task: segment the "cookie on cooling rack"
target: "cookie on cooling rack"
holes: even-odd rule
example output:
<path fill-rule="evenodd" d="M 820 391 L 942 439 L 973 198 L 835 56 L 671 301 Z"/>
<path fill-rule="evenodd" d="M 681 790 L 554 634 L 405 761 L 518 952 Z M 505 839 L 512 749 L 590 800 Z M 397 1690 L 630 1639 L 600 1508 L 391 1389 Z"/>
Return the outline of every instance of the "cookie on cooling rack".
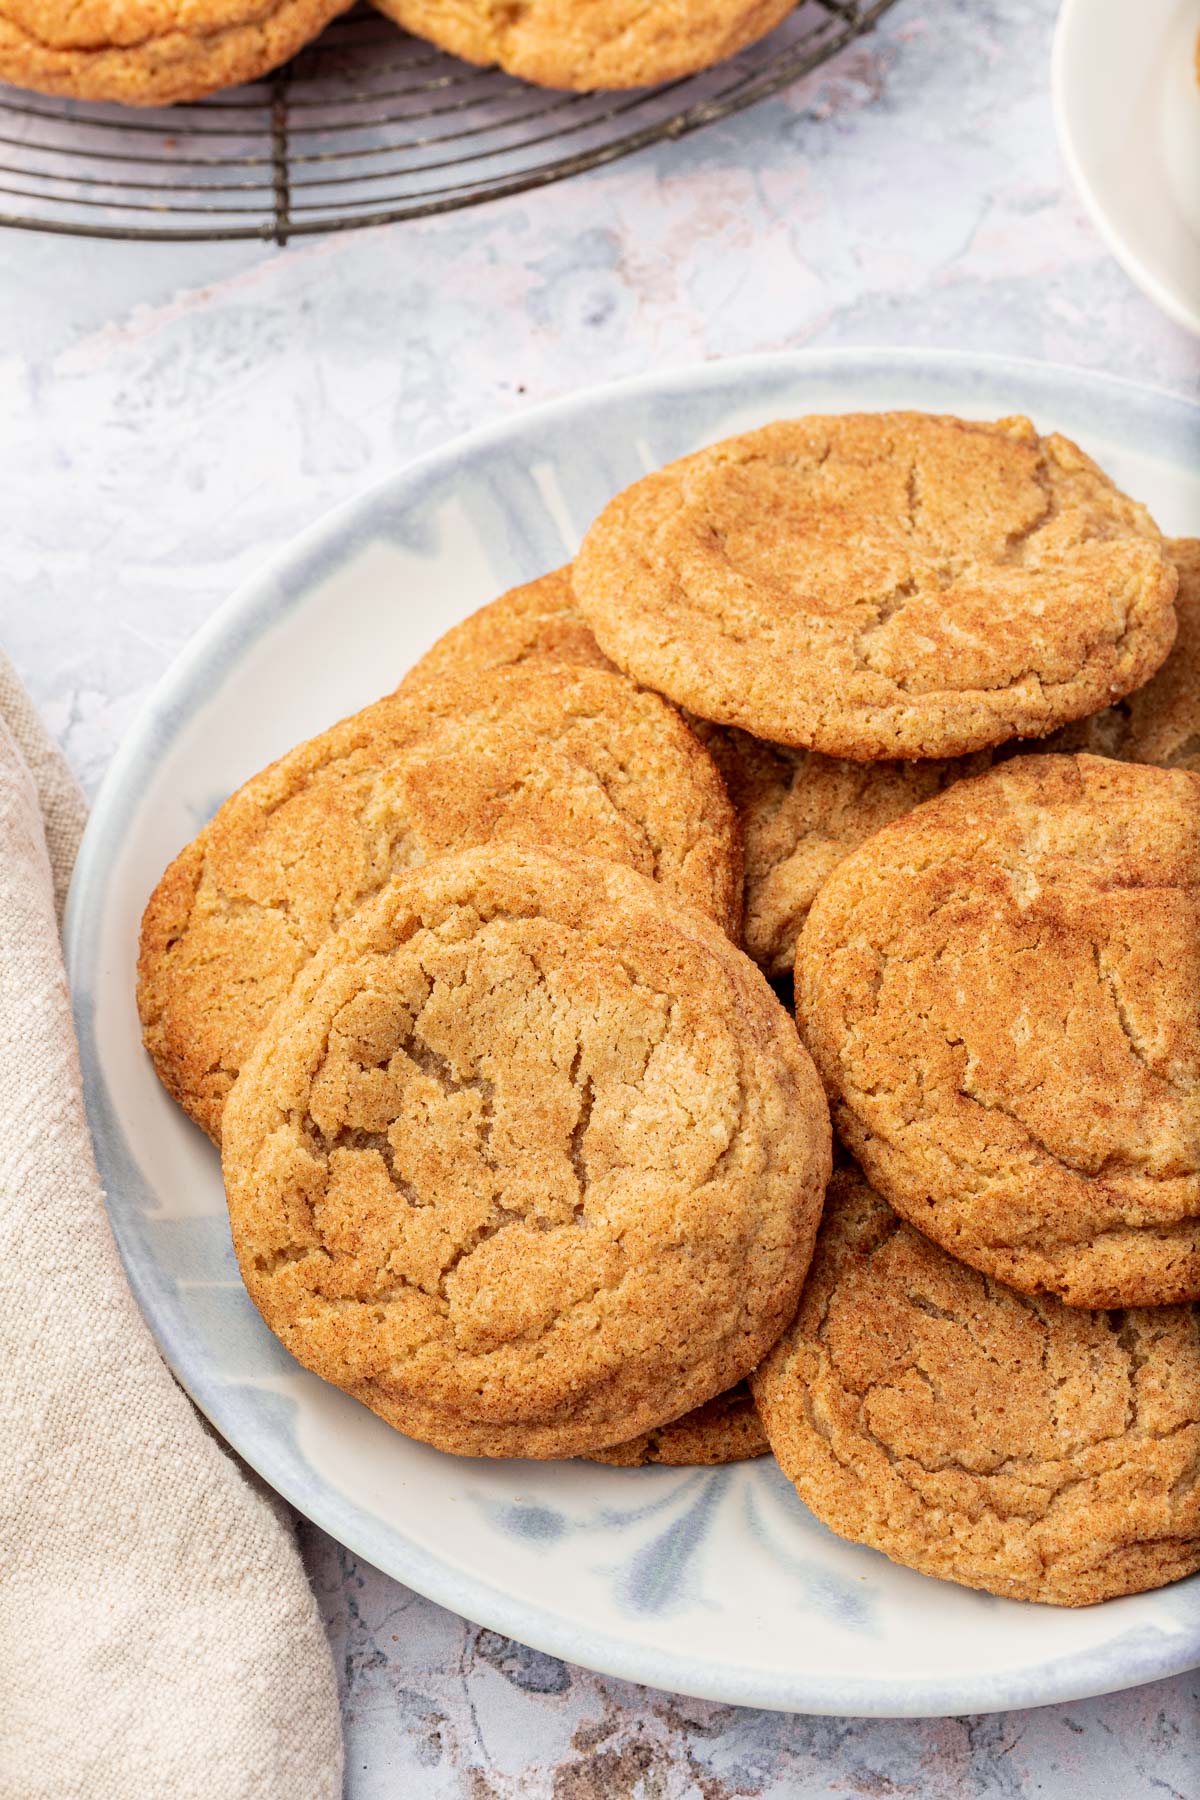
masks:
<path fill-rule="evenodd" d="M 914 412 L 804 417 L 719 443 L 638 481 L 612 501 L 588 532 L 573 567 L 574 594 L 602 649 L 620 668 L 702 718 L 739 726 L 756 737 L 860 761 L 957 756 L 1019 736 L 1040 737 L 1121 697 L 1148 680 L 1169 653 L 1175 632 L 1176 571 L 1146 510 L 1124 496 L 1078 448 L 1060 436 L 1041 438 L 1025 418 L 983 424 Z"/>
<path fill-rule="evenodd" d="M 614 674 L 544 662 L 390 696 L 297 748 L 242 786 L 168 868 L 145 909 L 139 964 L 139 1003 L 146 1045 L 168 1090 L 212 1137 L 218 1137 L 223 1100 L 259 1032 L 305 962 L 332 931 L 397 872 L 453 849 L 486 842 L 549 843 L 612 858 L 654 875 L 677 899 L 706 912 L 733 935 L 739 929 L 741 900 L 740 839 L 724 787 L 708 755 L 668 704 Z"/>
<path fill-rule="evenodd" d="M 226 1104 L 221 1151 L 234 1241 L 247 1289 L 269 1325 L 301 1363 L 363 1401 L 400 1430 L 447 1450 L 472 1455 L 566 1457 L 622 1443 L 665 1424 L 742 1380 L 783 1330 L 799 1299 L 831 1164 L 828 1113 L 813 1064 L 759 971 L 712 923 L 642 876 L 611 862 L 491 845 L 433 861 L 398 878 L 318 951 L 263 1031 Z"/>
<path fill-rule="evenodd" d="M 840 1135 L 883 1195 L 905 1218 L 963 1261 L 1026 1292 L 1051 1292 L 1072 1306 L 1158 1305 L 1200 1297 L 1200 775 L 1092 757 L 1039 754 L 1019 757 L 955 786 L 877 833 L 838 865 L 817 894 L 800 937 L 795 970 L 796 1019 L 825 1081 Z"/>
<path fill-rule="evenodd" d="M 626 89 L 663 83 L 713 66 L 766 35 L 793 10 L 797 0 L 691 0 L 682 8 L 676 0 L 527 0 L 524 5 L 498 7 L 490 0 L 374 0 L 379 9 L 405 29 L 470 62 L 497 65 L 511 74 L 546 87 L 580 90 Z"/>
<path fill-rule="evenodd" d="M 0 81 L 50 94 L 139 106 L 158 106 L 199 99 L 220 89 L 253 81 L 289 59 L 351 4 L 350 0 L 206 0 L 124 0 L 118 6 L 103 0 L 69 4 L 64 0 L 0 0 Z"/>
<path fill-rule="evenodd" d="M 774 1456 L 806 1505 L 832 1530 L 926 1574 L 1015 1599 L 1079 1606 L 1161 1586 L 1200 1569 L 1200 1320 L 1194 1307 L 1141 1308 L 1117 1313 L 1068 1309 L 1052 1298 L 1031 1299 L 983 1277 L 904 1224 L 855 1170 L 838 1170 L 832 1179 L 810 1273 L 795 1321 L 751 1379 Z"/>
<path fill-rule="evenodd" d="M 756 1458 L 769 1452 L 769 1445 L 747 1384 L 740 1384 L 689 1412 L 681 1418 L 606 1450 L 590 1452 L 588 1460 L 619 1467 L 664 1466 L 689 1467 L 717 1466 Z"/>

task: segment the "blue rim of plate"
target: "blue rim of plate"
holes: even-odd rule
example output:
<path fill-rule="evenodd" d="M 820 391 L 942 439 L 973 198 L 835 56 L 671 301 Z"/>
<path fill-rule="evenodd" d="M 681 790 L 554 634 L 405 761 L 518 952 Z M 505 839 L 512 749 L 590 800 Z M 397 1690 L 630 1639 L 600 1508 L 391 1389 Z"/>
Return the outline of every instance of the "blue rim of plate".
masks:
<path fill-rule="evenodd" d="M 939 381 L 958 396 L 972 374 L 991 390 L 1008 383 L 1024 411 L 1047 414 L 1071 392 L 1087 388 L 1089 403 L 1125 437 L 1139 416 L 1159 444 L 1166 433 L 1178 453 L 1171 461 L 1194 460 L 1200 440 L 1200 404 L 1144 384 L 1040 361 L 915 348 L 768 353 L 716 361 L 576 392 L 466 434 L 396 470 L 316 521 L 238 588 L 189 641 L 151 691 L 114 756 L 94 802 L 67 898 L 64 938 L 88 1117 L 106 1197 L 146 1185 L 118 1119 L 95 1039 L 86 973 L 95 966 L 109 865 L 142 790 L 139 774 L 152 768 L 183 722 L 210 695 L 221 668 L 300 601 L 315 572 L 336 562 L 358 523 L 397 490 L 441 479 L 456 465 L 572 415 L 618 408 L 638 396 L 668 397 L 706 389 L 735 398 L 740 383 L 777 371 L 781 383 L 835 377 L 878 383 L 883 407 L 888 374 L 928 384 L 931 408 Z M 801 1686 L 769 1671 L 714 1666 L 589 1629 L 582 1637 L 569 1619 L 515 1599 L 405 1539 L 402 1533 L 318 1478 L 283 1441 L 257 1434 L 255 1402 L 216 1380 L 195 1336 L 162 1300 L 152 1261 L 125 1225 L 122 1208 L 107 1199 L 109 1217 L 132 1291 L 164 1358 L 194 1403 L 237 1454 L 299 1512 L 359 1556 L 437 1603 L 477 1623 L 544 1652 L 618 1678 L 726 1704 L 836 1716 L 943 1717 L 1072 1701 L 1147 1683 L 1200 1668 L 1200 1576 L 1178 1585 L 1190 1617 L 1180 1633 L 1137 1630 L 1091 1649 L 958 1685 L 942 1681 L 906 1682 L 902 1690 L 880 1682 L 803 1677 Z"/>

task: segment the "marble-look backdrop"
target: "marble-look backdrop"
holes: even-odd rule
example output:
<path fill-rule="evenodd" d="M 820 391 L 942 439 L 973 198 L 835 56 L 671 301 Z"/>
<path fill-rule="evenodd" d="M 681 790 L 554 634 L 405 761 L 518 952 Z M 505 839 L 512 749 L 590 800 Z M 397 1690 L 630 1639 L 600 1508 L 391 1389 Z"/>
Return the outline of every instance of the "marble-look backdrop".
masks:
<path fill-rule="evenodd" d="M 466 428 L 591 382 L 747 350 L 811 344 L 909 344 L 1016 353 L 1094 367 L 1200 394 L 1198 345 L 1156 313 L 1109 258 L 1064 180 L 1047 95 L 1054 0 L 900 0 L 876 34 L 784 96 L 709 132 L 549 190 L 430 222 L 275 247 L 106 245 L 12 233 L 0 241 L 0 635 L 90 790 L 151 683 L 228 591 L 314 516 L 412 455 Z M 344 1691 L 350 1800 L 793 1800 L 1047 1796 L 1054 1800 L 1200 1797 L 1200 1683 L 1194 1676 L 1083 1704 L 973 1720 L 877 1722 L 782 1717 L 682 1700 L 596 1677 L 483 1632 L 407 1592 L 306 1527 L 304 1546 L 335 1645 Z"/>
<path fill-rule="evenodd" d="M 410 1593 L 336 1546 L 311 1559 L 346 1698 L 348 1791 L 354 1800 L 691 1800 L 1106 1800 L 1195 1800 L 1200 1791 L 1200 1677 L 1192 1675 L 1069 1706 L 937 1721 L 872 1721 L 778 1715 L 672 1696 L 589 1673 L 459 1620 Z"/>

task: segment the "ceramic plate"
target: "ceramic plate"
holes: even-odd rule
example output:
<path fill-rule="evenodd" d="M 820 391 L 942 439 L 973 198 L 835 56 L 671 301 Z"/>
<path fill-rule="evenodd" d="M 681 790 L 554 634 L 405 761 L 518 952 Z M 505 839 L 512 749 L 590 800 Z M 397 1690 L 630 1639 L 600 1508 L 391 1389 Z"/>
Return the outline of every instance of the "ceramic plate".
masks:
<path fill-rule="evenodd" d="M 460 1460 L 406 1440 L 352 1400 L 300 1369 L 270 1335 L 238 1283 L 215 1151 L 164 1095 L 141 1049 L 133 995 L 138 917 L 163 866 L 235 786 L 267 760 L 390 687 L 443 630 L 506 587 L 565 561 L 603 502 L 642 472 L 724 435 L 791 413 L 912 406 L 987 418 L 1020 410 L 1077 438 L 1174 533 L 1200 526 L 1199 410 L 1168 396 L 1044 366 L 918 354 L 848 352 L 741 360 L 620 385 L 531 411 L 417 462 L 317 526 L 217 613 L 160 684 L 116 758 L 92 814 L 70 897 L 68 951 L 89 1110 L 114 1227 L 135 1292 L 170 1366 L 219 1431 L 283 1496 L 360 1556 L 467 1617 L 569 1660 L 652 1685 L 720 1701 L 832 1714 L 933 1715 L 1015 1707 L 1113 1690 L 1200 1664 L 1200 1581 L 1076 1612 L 1006 1602 L 922 1577 L 836 1538 L 805 1511 L 770 1459 L 717 1472 Z"/>
<path fill-rule="evenodd" d="M 1053 94 L 1060 143 L 1072 177 L 1105 242 L 1132 279 L 1177 322 L 1200 334 L 1200 84 L 1197 80 L 1196 46 L 1200 28 L 1200 0 L 1064 0 L 1053 46 Z"/>

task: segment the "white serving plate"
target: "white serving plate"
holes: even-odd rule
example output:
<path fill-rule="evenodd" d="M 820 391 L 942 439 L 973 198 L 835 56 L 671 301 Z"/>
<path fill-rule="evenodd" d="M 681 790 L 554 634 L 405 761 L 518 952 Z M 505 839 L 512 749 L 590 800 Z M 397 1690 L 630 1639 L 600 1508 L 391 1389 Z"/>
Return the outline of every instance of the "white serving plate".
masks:
<path fill-rule="evenodd" d="M 1200 335 L 1200 85 L 1196 80 L 1195 52 L 1200 26 L 1200 0 L 1063 0 L 1055 35 L 1052 63 L 1052 85 L 1059 142 L 1072 177 L 1102 237 L 1133 281 L 1177 322 Z"/>
<path fill-rule="evenodd" d="M 829 1714 L 936 1715 L 1011 1708 L 1111 1691 L 1200 1665 L 1200 1580 L 1074 1612 L 1005 1601 L 925 1578 L 836 1538 L 805 1511 L 770 1459 L 716 1472 L 459 1460 L 403 1438 L 355 1402 L 301 1369 L 268 1333 L 237 1279 L 215 1150 L 164 1095 L 142 1050 L 133 996 L 139 914 L 163 866 L 237 784 L 273 756 L 387 689 L 445 628 L 510 585 L 561 563 L 604 501 L 643 471 L 725 434 L 793 413 L 912 406 L 987 418 L 1020 410 L 1077 438 L 1175 534 L 1200 529 L 1199 409 L 1170 396 L 1050 366 L 938 354 L 849 351 L 746 359 L 625 383 L 533 410 L 414 463 L 315 526 L 221 608 L 160 683 L 115 759 L 93 810 L 71 890 L 66 939 L 88 1106 L 111 1217 L 132 1285 L 168 1363 L 219 1431 L 293 1505 L 368 1561 L 460 1613 L 541 1649 L 622 1677 L 725 1702 Z"/>

